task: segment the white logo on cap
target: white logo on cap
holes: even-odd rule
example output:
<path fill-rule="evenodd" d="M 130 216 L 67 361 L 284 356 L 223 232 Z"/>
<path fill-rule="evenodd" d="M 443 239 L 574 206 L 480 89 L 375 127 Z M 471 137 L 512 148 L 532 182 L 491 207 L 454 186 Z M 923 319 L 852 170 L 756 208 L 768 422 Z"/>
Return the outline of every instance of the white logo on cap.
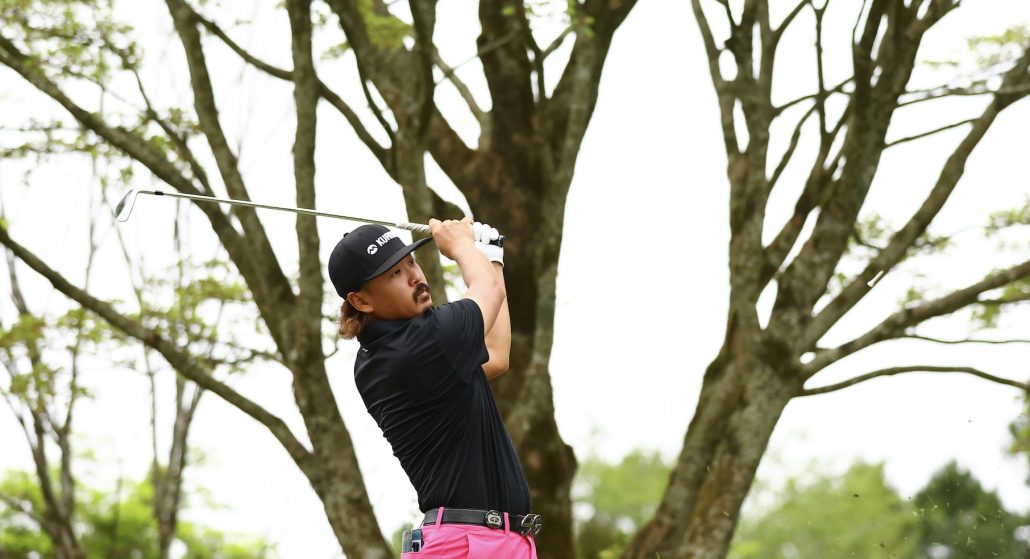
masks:
<path fill-rule="evenodd" d="M 367 253 L 370 255 L 374 255 L 378 250 L 378 248 L 376 244 L 370 244 L 367 249 Z"/>

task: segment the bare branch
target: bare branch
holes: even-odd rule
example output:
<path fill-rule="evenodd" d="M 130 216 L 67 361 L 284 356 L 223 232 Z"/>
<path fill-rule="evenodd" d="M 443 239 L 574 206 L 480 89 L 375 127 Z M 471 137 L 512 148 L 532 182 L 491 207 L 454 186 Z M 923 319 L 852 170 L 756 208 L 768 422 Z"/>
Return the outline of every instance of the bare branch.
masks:
<path fill-rule="evenodd" d="M 1030 277 L 1030 260 L 992 274 L 980 281 L 942 297 L 896 312 L 862 335 L 835 348 L 817 351 L 814 359 L 802 368 L 803 377 L 807 378 L 829 365 L 847 356 L 885 340 L 904 336 L 908 329 L 931 318 L 946 315 L 971 304 L 977 303 L 980 295 L 985 292 L 1024 278 Z M 820 314 L 809 328 L 815 327 L 824 313 Z M 807 343 L 815 337 L 806 332 L 807 336 L 803 343 Z"/>
<path fill-rule="evenodd" d="M 905 95 L 917 93 L 924 94 L 923 96 L 897 103 L 899 108 L 927 101 L 956 96 L 1005 95 L 1021 95 L 1030 92 L 1030 84 L 1007 87 L 1001 87 L 997 89 L 977 88 L 956 88 L 942 87 L 925 90 L 917 90 L 906 92 Z"/>
<path fill-rule="evenodd" d="M 354 111 L 345 103 L 341 97 L 319 78 L 320 95 L 341 113 L 358 136 L 380 162 L 384 164 L 387 160 L 387 149 L 378 143 L 371 135 Z M 244 61 L 271 76 L 288 81 L 293 81 L 292 70 L 281 69 L 259 59 L 248 52 L 232 39 L 217 24 L 194 11 L 195 16 L 206 28 Z M 386 130 L 388 134 L 393 131 L 387 126 Z"/>
<path fill-rule="evenodd" d="M 319 96 L 319 82 L 316 75 L 312 55 L 312 37 L 310 0 L 287 0 L 286 4 L 291 28 L 291 49 L 294 68 L 293 76 L 296 120 L 295 140 L 292 150 L 294 165 L 296 200 L 298 207 L 315 208 L 315 158 L 317 107 Z M 319 317 L 324 288 L 319 255 L 319 236 L 314 217 L 298 217 L 296 223 L 299 269 L 299 293 L 297 299 L 295 328 L 299 327 L 298 337 L 304 340 L 314 334 L 317 339 L 319 331 Z M 302 344 L 309 345 L 305 340 Z"/>
<path fill-rule="evenodd" d="M 816 59 L 818 92 L 815 101 L 819 116 L 819 123 L 820 145 L 824 147 L 828 140 L 827 120 L 825 103 L 828 95 L 825 84 L 825 76 L 824 72 L 822 39 L 823 31 L 823 18 L 827 4 L 824 4 L 822 8 L 816 8 L 813 3 L 812 8 L 815 15 L 816 29 L 815 51 Z"/>
<path fill-rule="evenodd" d="M 435 83 L 433 75 L 434 57 L 436 50 L 433 40 L 433 34 L 436 22 L 436 0 L 409 0 L 409 5 L 413 21 L 415 43 L 412 49 L 417 56 L 421 78 L 415 82 L 421 96 L 417 113 L 415 136 L 423 146 L 427 136 L 433 112 L 435 107 L 433 101 L 434 97 Z"/>
<path fill-rule="evenodd" d="M 886 149 L 907 142 L 916 140 L 968 124 L 974 123 L 978 120 L 975 117 L 950 124 L 925 132 L 911 136 L 905 137 L 889 142 L 884 145 L 884 149 Z"/>
<path fill-rule="evenodd" d="M 899 339 L 913 339 L 932 342 L 942 344 L 956 345 L 961 344 L 995 344 L 999 345 L 1006 344 L 1020 344 L 1025 343 L 1030 344 L 1030 339 L 1009 339 L 1001 340 L 979 339 L 970 338 L 964 339 L 948 340 L 912 334 L 899 336 Z"/>
<path fill-rule="evenodd" d="M 567 37 L 570 35 L 575 26 L 569 25 L 540 53 L 541 60 L 545 59 L 562 45 Z"/>
<path fill-rule="evenodd" d="M 468 106 L 470 110 L 480 125 L 481 130 L 488 125 L 488 119 L 487 115 L 479 105 L 468 87 L 455 73 L 455 68 L 449 67 L 439 54 L 439 52 L 434 50 L 434 62 L 444 73 L 444 79 L 449 79 Z"/>
<path fill-rule="evenodd" d="M 778 44 L 779 41 L 783 34 L 791 24 L 796 17 L 806 5 L 814 7 L 812 4 L 811 0 L 803 0 L 797 4 L 774 31 L 774 42 Z"/>
<path fill-rule="evenodd" d="M 728 89 L 726 81 L 722 78 L 719 66 L 719 59 L 721 51 L 716 45 L 708 20 L 700 4 L 700 0 L 692 0 L 692 6 L 703 41 L 708 60 L 709 72 L 718 96 L 721 115 L 721 121 L 725 147 L 727 154 L 732 157 L 740 153 L 738 140 L 735 129 L 733 111 L 736 98 Z M 732 19 L 729 20 L 732 26 Z"/>
<path fill-rule="evenodd" d="M 759 284 L 763 288 L 776 274 L 795 244 L 808 217 L 813 210 L 823 204 L 827 196 L 831 195 L 833 183 L 832 178 L 841 160 L 843 148 L 836 156 L 829 166 L 824 166 L 829 153 L 829 147 L 843 128 L 851 111 L 851 104 L 850 100 L 837 124 L 831 132 L 829 143 L 822 143 L 820 151 L 811 169 L 802 193 L 796 202 L 794 212 L 771 243 L 765 249 L 766 261 Z M 770 185 L 770 189 L 775 185 L 774 180 Z"/>
<path fill-rule="evenodd" d="M 514 29 L 508 34 L 488 43 L 482 47 L 478 49 L 476 53 L 448 70 L 445 71 L 444 78 L 448 78 L 456 71 L 466 65 L 503 46 L 517 38 L 519 34 L 519 29 Z"/>
<path fill-rule="evenodd" d="M 955 373 L 966 373 L 997 383 L 1018 388 L 1025 391 L 1030 391 L 1030 384 L 1022 383 L 992 375 L 972 367 L 920 366 L 906 366 L 881 369 L 838 383 L 822 387 L 807 389 L 798 394 L 799 397 L 823 394 L 843 389 L 868 380 L 875 378 L 910 372 Z"/>
<path fill-rule="evenodd" d="M 790 161 L 799 142 L 802 128 L 807 119 L 815 112 L 817 105 L 813 105 L 799 120 L 791 137 L 788 147 L 769 180 L 768 189 L 773 190 L 782 173 Z"/>

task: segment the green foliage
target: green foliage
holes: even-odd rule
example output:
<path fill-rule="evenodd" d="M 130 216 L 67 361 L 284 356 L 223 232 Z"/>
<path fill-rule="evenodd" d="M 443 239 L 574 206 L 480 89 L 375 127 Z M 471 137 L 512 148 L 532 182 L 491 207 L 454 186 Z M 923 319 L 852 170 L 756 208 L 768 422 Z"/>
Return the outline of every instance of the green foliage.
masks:
<path fill-rule="evenodd" d="M 929 557 L 945 556 L 949 559 L 980 559 L 985 558 L 1010 559 L 1024 559 L 1030 555 L 1030 543 L 1017 538 L 1017 529 L 1029 523 L 1030 519 L 1009 512 L 1004 509 L 995 493 L 984 490 L 980 483 L 967 472 L 960 470 L 953 461 L 936 473 L 925 488 L 916 495 L 913 502 L 917 509 L 922 526 L 921 555 Z"/>
<path fill-rule="evenodd" d="M 0 15 L 9 38 L 31 54 L 31 58 L 47 75 L 81 79 L 103 86 L 111 79 L 113 64 L 133 65 L 139 61 L 139 48 L 127 37 L 132 28 L 113 20 L 111 12 L 113 3 L 109 0 L 51 0 L 44 2 L 24 0 L 7 0 L 0 4 Z"/>
<path fill-rule="evenodd" d="M 158 331 L 178 345 L 189 346 L 205 367 L 212 368 L 223 363 L 232 371 L 239 371 L 254 355 L 235 342 L 234 333 L 240 331 L 244 324 L 257 324 L 250 301 L 249 291 L 233 266 L 225 260 L 213 259 L 198 263 L 185 258 L 159 276 L 146 279 L 143 286 L 143 307 L 137 317 L 146 326 Z"/>
<path fill-rule="evenodd" d="M 1011 227 L 1021 225 L 1030 225 L 1030 196 L 1022 206 L 995 212 L 990 215 L 987 227 L 985 229 L 985 234 L 989 236 L 996 234 L 1002 230 Z"/>
<path fill-rule="evenodd" d="M 403 39 L 412 36 L 412 26 L 391 14 L 379 12 L 376 8 L 374 0 L 358 0 L 358 8 L 365 23 L 369 39 L 376 47 L 388 51 L 394 51 L 404 48 Z"/>
<path fill-rule="evenodd" d="M 1023 397 L 1025 406 L 1024 411 L 1014 422 L 1010 424 L 1009 429 L 1013 439 L 1009 452 L 1014 455 L 1022 455 L 1026 458 L 1028 466 L 1030 466 L 1030 393 L 1024 393 Z M 1030 476 L 1026 482 L 1030 483 Z"/>
<path fill-rule="evenodd" d="M 620 557 L 632 534 L 652 516 L 666 486 L 671 465 L 663 460 L 658 452 L 635 450 L 626 456 L 617 464 L 610 464 L 596 457 L 589 457 L 581 464 L 574 487 L 574 499 L 593 508 L 593 514 L 577 527 L 577 547 L 580 558 L 599 558 L 604 559 Z"/>
<path fill-rule="evenodd" d="M 729 556 L 733 559 L 782 559 L 820 557 L 839 557 L 909 559 L 947 558 L 952 559 L 1024 559 L 1030 555 L 1030 545 L 1018 537 L 1017 530 L 1028 523 L 1028 519 L 1004 510 L 995 494 L 985 491 L 975 479 L 952 463 L 937 472 L 909 503 L 884 482 L 883 465 L 856 463 L 842 476 L 819 474 L 809 483 L 790 480 L 759 516 L 741 518 Z"/>
<path fill-rule="evenodd" d="M 977 73 L 1007 69 L 1022 54 L 1024 46 L 1030 38 L 1030 29 L 1023 25 L 1015 25 L 995 35 L 984 35 L 967 38 L 967 46 L 957 58 L 925 61 L 928 66 L 936 68 L 954 68 L 974 77 Z M 983 76 L 967 79 L 969 89 L 984 89 L 988 80 Z"/>
<path fill-rule="evenodd" d="M 140 559 L 158 559 L 158 529 L 152 513 L 153 488 L 149 481 L 128 483 L 113 492 L 80 487 L 76 498 L 77 528 L 82 546 L 88 559 L 102 559 L 114 557 L 132 557 Z M 193 559 L 239 559 L 269 556 L 270 549 L 267 544 L 257 539 L 226 534 L 180 520 L 176 536 L 186 548 L 186 557 Z M 32 516 L 0 501 L 0 549 L 11 557 L 29 557 L 31 551 L 39 552 L 43 559 L 52 558 L 52 544 Z M 36 479 L 29 473 L 9 470 L 0 481 L 0 495 L 25 505 L 28 511 L 37 516 L 42 514 L 42 499 Z"/>
<path fill-rule="evenodd" d="M 81 352 L 95 354 L 113 349 L 115 341 L 125 340 L 122 336 L 92 313 L 81 308 L 75 308 L 55 318 L 46 316 L 20 315 L 17 320 L 7 328 L 0 327 L 0 354 L 14 370 L 9 370 L 10 378 L 9 385 L 1 390 L 34 408 L 48 407 L 56 398 L 67 396 L 89 396 L 88 392 L 76 384 L 64 381 L 69 374 L 68 356 L 75 346 Z"/>
<path fill-rule="evenodd" d="M 27 472 L 13 471 L 7 473 L 0 480 L 0 494 L 3 498 L 0 502 L 0 551 L 11 557 L 28 557 L 30 552 L 38 552 L 48 558 L 52 552 L 52 543 L 30 517 L 12 504 L 16 503 L 23 509 L 31 511 L 41 511 L 43 499 L 38 484 L 33 476 Z"/>
<path fill-rule="evenodd" d="M 974 322 L 978 324 L 980 328 L 996 328 L 1003 311 L 1013 305 L 1030 301 L 1030 277 L 1007 284 L 994 292 L 995 296 L 981 298 L 972 308 Z"/>
<path fill-rule="evenodd" d="M 779 494 L 768 512 L 758 518 L 741 520 L 729 556 L 736 559 L 778 559 L 828 557 L 846 557 L 867 558 L 874 557 L 901 558 L 911 557 L 919 540 L 919 525 L 910 505 L 885 483 L 882 466 L 859 463 L 854 465 L 842 476 L 821 475 L 809 484 L 791 480 Z"/>
<path fill-rule="evenodd" d="M 330 47 L 323 52 L 321 56 L 321 60 L 334 60 L 342 57 L 351 49 L 349 42 L 344 41 Z"/>
<path fill-rule="evenodd" d="M 1030 29 L 1023 25 L 1018 25 L 1009 28 L 996 35 L 990 35 L 978 36 L 967 39 L 970 52 L 974 55 L 980 67 L 990 67 L 1002 65 L 1013 62 L 1022 54 L 1024 47 L 1030 39 Z"/>

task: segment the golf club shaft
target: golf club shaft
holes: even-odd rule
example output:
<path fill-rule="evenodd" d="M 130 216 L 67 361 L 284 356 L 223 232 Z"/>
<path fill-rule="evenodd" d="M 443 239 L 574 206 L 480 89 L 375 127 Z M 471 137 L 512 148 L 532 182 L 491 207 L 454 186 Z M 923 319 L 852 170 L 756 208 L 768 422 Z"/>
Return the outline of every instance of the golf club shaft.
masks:
<path fill-rule="evenodd" d="M 222 203 L 226 204 L 291 212 L 298 214 L 333 218 L 373 224 L 378 224 L 426 234 L 430 233 L 428 225 L 403 222 L 394 222 L 370 219 L 326 212 L 303 208 L 294 208 L 264 204 L 255 202 L 198 195 L 187 194 L 157 190 L 142 190 L 138 193 L 143 193 L 187 199 L 204 202 Z"/>
<path fill-rule="evenodd" d="M 139 194 L 146 194 L 185 199 L 202 202 L 218 203 L 256 208 L 284 211 L 316 217 L 327 217 L 365 223 L 376 224 L 402 229 L 425 234 L 431 234 L 428 225 L 405 222 L 396 222 L 370 219 L 327 212 L 318 211 L 313 209 L 284 207 L 241 200 L 164 191 L 160 190 L 132 189 L 123 196 L 115 210 L 115 216 L 118 221 L 126 221 L 131 214 L 135 201 Z M 504 247 L 504 236 L 488 242 L 499 247 Z"/>

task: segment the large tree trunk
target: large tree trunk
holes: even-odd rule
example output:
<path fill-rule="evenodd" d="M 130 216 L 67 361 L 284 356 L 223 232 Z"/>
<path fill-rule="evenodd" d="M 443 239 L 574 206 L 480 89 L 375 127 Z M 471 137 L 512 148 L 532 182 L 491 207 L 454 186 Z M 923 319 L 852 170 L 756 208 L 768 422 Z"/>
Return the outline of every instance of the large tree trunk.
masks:
<path fill-rule="evenodd" d="M 739 514 L 771 435 L 786 404 L 800 389 L 800 384 L 782 369 L 750 359 L 745 353 L 734 351 L 727 346 L 707 370 L 695 414 L 687 431 L 682 451 L 669 481 L 668 495 L 652 520 L 637 533 L 627 550 L 625 557 L 635 559 L 663 557 L 716 559 L 726 556 Z"/>
<path fill-rule="evenodd" d="M 570 488 L 577 464 L 572 448 L 562 440 L 554 418 L 553 395 L 548 366 L 553 344 L 555 274 L 551 273 L 541 277 L 537 286 L 536 306 L 538 319 L 535 330 L 513 333 L 511 363 L 521 387 L 517 394 L 523 405 L 511 407 L 505 418 L 509 432 L 518 449 L 531 490 L 534 512 L 543 516 L 546 525 L 538 537 L 539 556 L 543 559 L 574 557 L 574 528 L 571 513 Z M 517 298 L 525 288 L 509 289 L 509 298 Z M 507 385 L 495 383 L 497 391 L 512 387 L 514 382 Z M 502 400 L 507 405 L 511 406 L 511 400 Z"/>

